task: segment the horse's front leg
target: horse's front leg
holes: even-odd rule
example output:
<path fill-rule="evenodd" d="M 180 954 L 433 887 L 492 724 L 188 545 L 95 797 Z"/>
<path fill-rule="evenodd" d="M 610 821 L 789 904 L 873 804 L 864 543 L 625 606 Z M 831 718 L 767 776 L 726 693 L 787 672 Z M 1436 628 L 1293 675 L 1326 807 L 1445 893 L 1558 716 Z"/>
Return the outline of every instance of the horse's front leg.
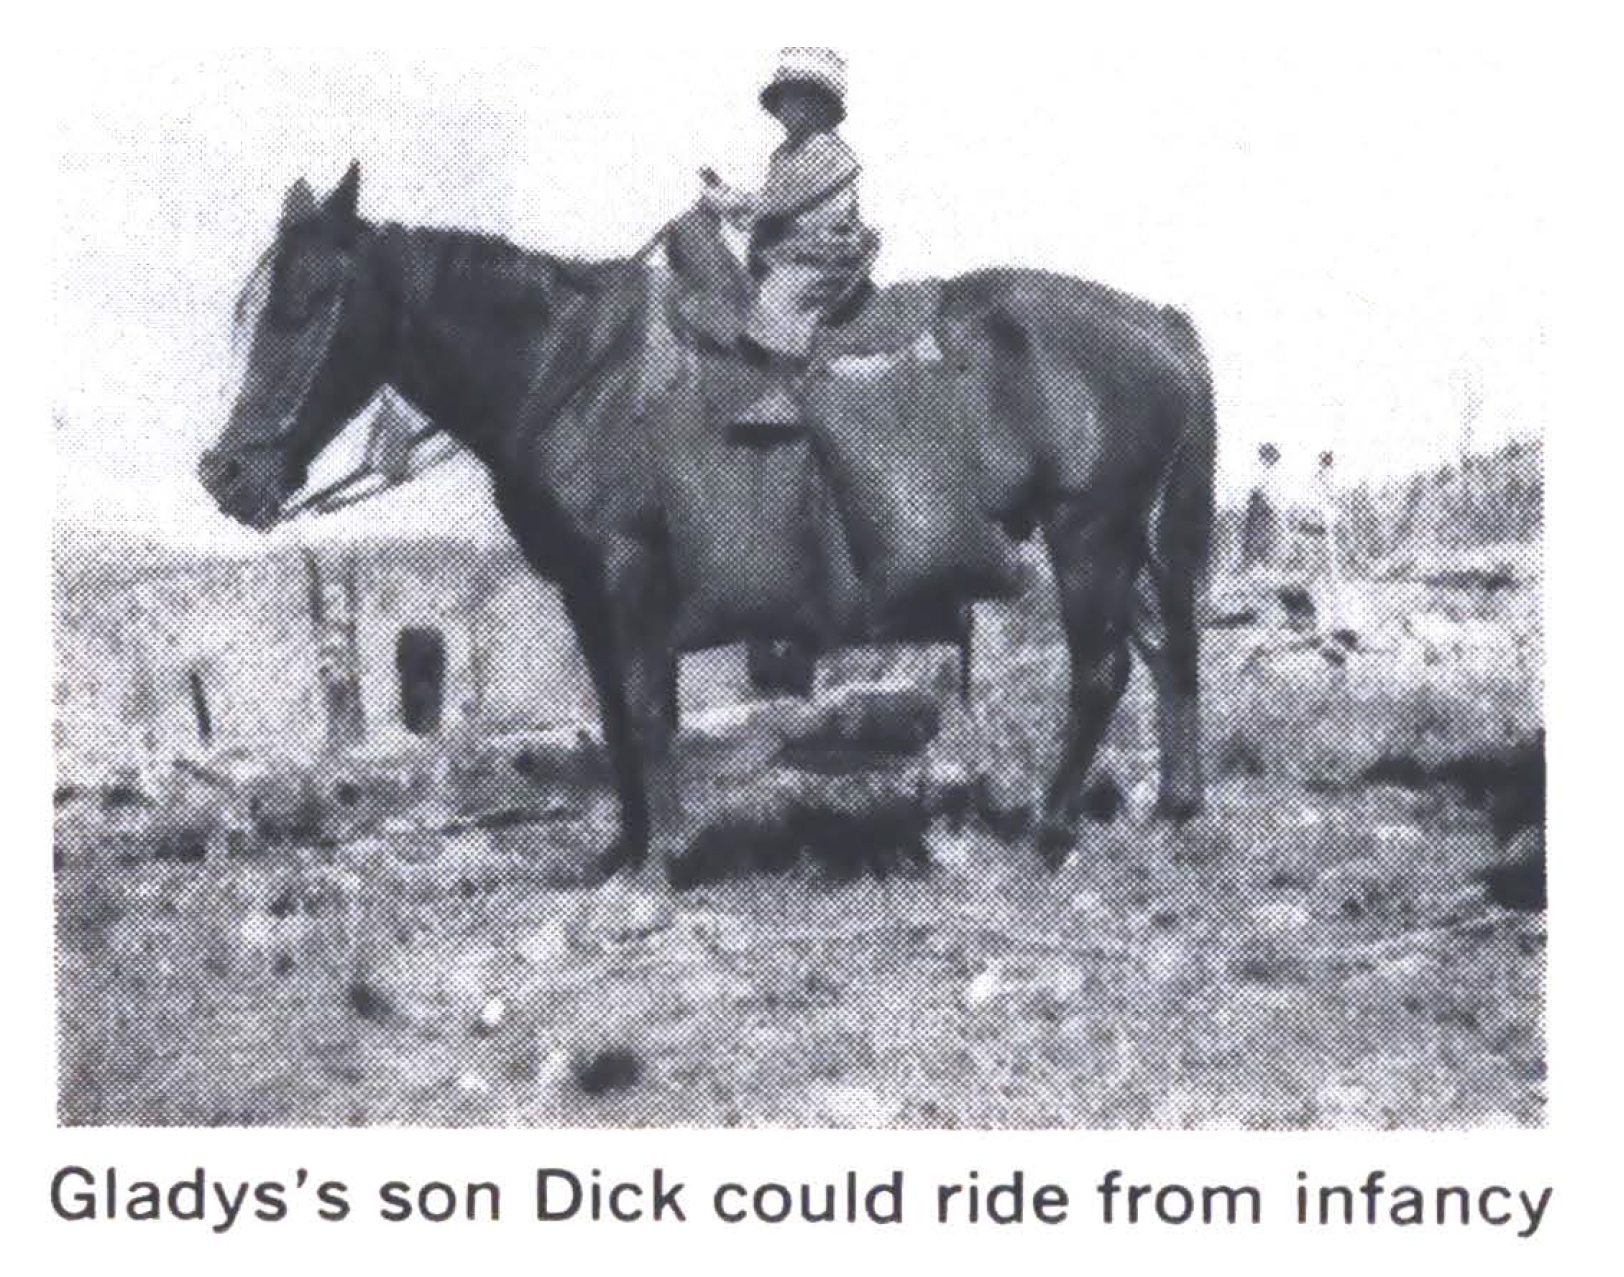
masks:
<path fill-rule="evenodd" d="M 617 540 L 594 568 L 562 584 L 562 597 L 576 632 L 598 701 L 601 727 L 621 815 L 621 836 L 602 864 L 604 872 L 641 868 L 650 860 L 669 869 L 679 853 L 678 807 L 672 750 L 675 727 L 676 659 L 672 641 L 673 608 L 655 557 L 644 545 L 628 540 Z"/>
<path fill-rule="evenodd" d="M 675 658 L 665 633 L 637 631 L 635 608 L 627 618 L 631 624 L 621 631 L 622 693 L 627 719 L 626 746 L 629 757 L 624 769 L 638 773 L 645 804 L 648 853 L 644 862 L 670 876 L 683 852 L 681 810 L 673 746 L 675 733 Z"/>

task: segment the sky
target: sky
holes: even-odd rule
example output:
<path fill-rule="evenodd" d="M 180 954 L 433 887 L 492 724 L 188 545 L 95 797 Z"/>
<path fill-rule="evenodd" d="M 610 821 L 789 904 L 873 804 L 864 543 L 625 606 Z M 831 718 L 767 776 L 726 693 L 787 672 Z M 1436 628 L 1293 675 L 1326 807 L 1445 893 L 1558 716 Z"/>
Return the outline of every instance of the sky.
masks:
<path fill-rule="evenodd" d="M 1469 419 L 1473 447 L 1544 431 L 1550 246 L 1561 225 L 1549 195 L 1549 117 L 1535 94 L 1544 42 L 1509 18 L 1404 17 L 1340 6 L 1330 18 L 1277 10 L 1255 21 L 1124 13 L 1117 5 L 1035 40 L 1027 26 L 940 32 L 927 44 L 876 23 L 836 33 L 730 27 L 697 40 L 577 38 L 503 49 L 72 53 L 55 74 L 55 206 L 50 320 L 58 524 L 198 548 L 236 549 L 266 542 L 217 515 L 193 476 L 196 454 L 217 436 L 227 404 L 229 301 L 270 236 L 286 186 L 300 176 L 329 189 L 352 157 L 361 161 L 363 216 L 489 230 L 539 248 L 597 256 L 628 253 L 695 196 L 697 168 L 708 163 L 742 186 L 758 183 L 776 132 L 755 98 L 780 42 L 826 39 L 850 61 L 848 139 L 863 161 L 864 216 L 882 232 L 881 280 L 1004 264 L 1039 266 L 1091 278 L 1187 310 L 1203 334 L 1218 382 L 1221 487 L 1243 490 L 1258 443 L 1275 440 L 1297 472 L 1332 447 L 1344 482 L 1409 472 L 1457 454 Z M 412 489 L 329 520 L 278 530 L 271 539 L 402 531 L 499 535 L 473 463 L 457 463 Z"/>

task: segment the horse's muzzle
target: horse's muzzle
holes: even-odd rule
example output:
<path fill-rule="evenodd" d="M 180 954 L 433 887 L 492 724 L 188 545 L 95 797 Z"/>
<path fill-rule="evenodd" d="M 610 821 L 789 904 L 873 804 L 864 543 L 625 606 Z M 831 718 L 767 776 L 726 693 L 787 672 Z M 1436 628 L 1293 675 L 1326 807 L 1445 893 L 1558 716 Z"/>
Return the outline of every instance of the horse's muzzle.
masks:
<path fill-rule="evenodd" d="M 223 514 L 260 532 L 276 524 L 282 495 L 263 461 L 258 464 L 246 462 L 241 455 L 229 450 L 213 449 L 203 454 L 198 463 L 198 478 Z"/>

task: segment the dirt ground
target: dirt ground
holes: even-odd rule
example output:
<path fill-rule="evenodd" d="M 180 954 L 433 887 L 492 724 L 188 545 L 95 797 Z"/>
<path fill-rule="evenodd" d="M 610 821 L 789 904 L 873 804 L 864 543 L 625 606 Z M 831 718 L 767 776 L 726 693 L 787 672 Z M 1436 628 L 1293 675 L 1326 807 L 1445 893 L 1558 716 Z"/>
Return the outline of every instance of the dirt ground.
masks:
<path fill-rule="evenodd" d="M 1045 874 L 1016 830 L 1051 751 L 1063 669 L 1052 620 L 1040 605 L 981 610 L 973 712 L 954 710 L 912 773 L 956 777 L 972 800 L 934 809 L 919 827 L 843 825 L 847 855 L 786 854 L 765 871 L 733 873 L 675 892 L 652 880 L 569 887 L 558 866 L 581 860 L 607 825 L 604 795 L 580 792 L 548 823 L 428 837 L 397 820 L 327 844 L 177 862 L 130 854 L 130 842 L 69 825 L 59 793 L 60 1118 L 64 1123 L 1052 1127 L 1450 1127 L 1544 1121 L 1544 913 L 1495 904 L 1478 875 L 1509 855 L 1492 796 L 1446 780 L 1449 760 L 1489 756 L 1535 739 L 1542 724 L 1537 586 L 1455 587 L 1363 583 L 1344 601 L 1360 615 L 1357 649 L 1305 646 L 1267 618 L 1207 638 L 1209 812 L 1176 830 L 1152 819 L 1154 757 L 1147 689 L 1138 673 L 1100 764 L 1116 785 L 1061 873 Z M 896 657 L 852 656 L 833 675 L 924 670 Z"/>

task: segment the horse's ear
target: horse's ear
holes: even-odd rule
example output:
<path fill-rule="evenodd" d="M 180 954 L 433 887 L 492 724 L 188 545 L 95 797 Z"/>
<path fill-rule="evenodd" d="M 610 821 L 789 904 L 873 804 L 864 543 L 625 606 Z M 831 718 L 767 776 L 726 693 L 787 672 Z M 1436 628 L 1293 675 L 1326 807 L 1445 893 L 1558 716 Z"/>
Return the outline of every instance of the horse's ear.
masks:
<path fill-rule="evenodd" d="M 302 176 L 291 186 L 286 194 L 280 217 L 280 226 L 285 227 L 312 214 L 315 210 L 315 201 L 313 191 Z"/>
<path fill-rule="evenodd" d="M 360 170 L 358 161 L 352 160 L 345 173 L 329 196 L 323 202 L 322 210 L 324 214 L 350 220 L 358 217 L 358 206 Z"/>

